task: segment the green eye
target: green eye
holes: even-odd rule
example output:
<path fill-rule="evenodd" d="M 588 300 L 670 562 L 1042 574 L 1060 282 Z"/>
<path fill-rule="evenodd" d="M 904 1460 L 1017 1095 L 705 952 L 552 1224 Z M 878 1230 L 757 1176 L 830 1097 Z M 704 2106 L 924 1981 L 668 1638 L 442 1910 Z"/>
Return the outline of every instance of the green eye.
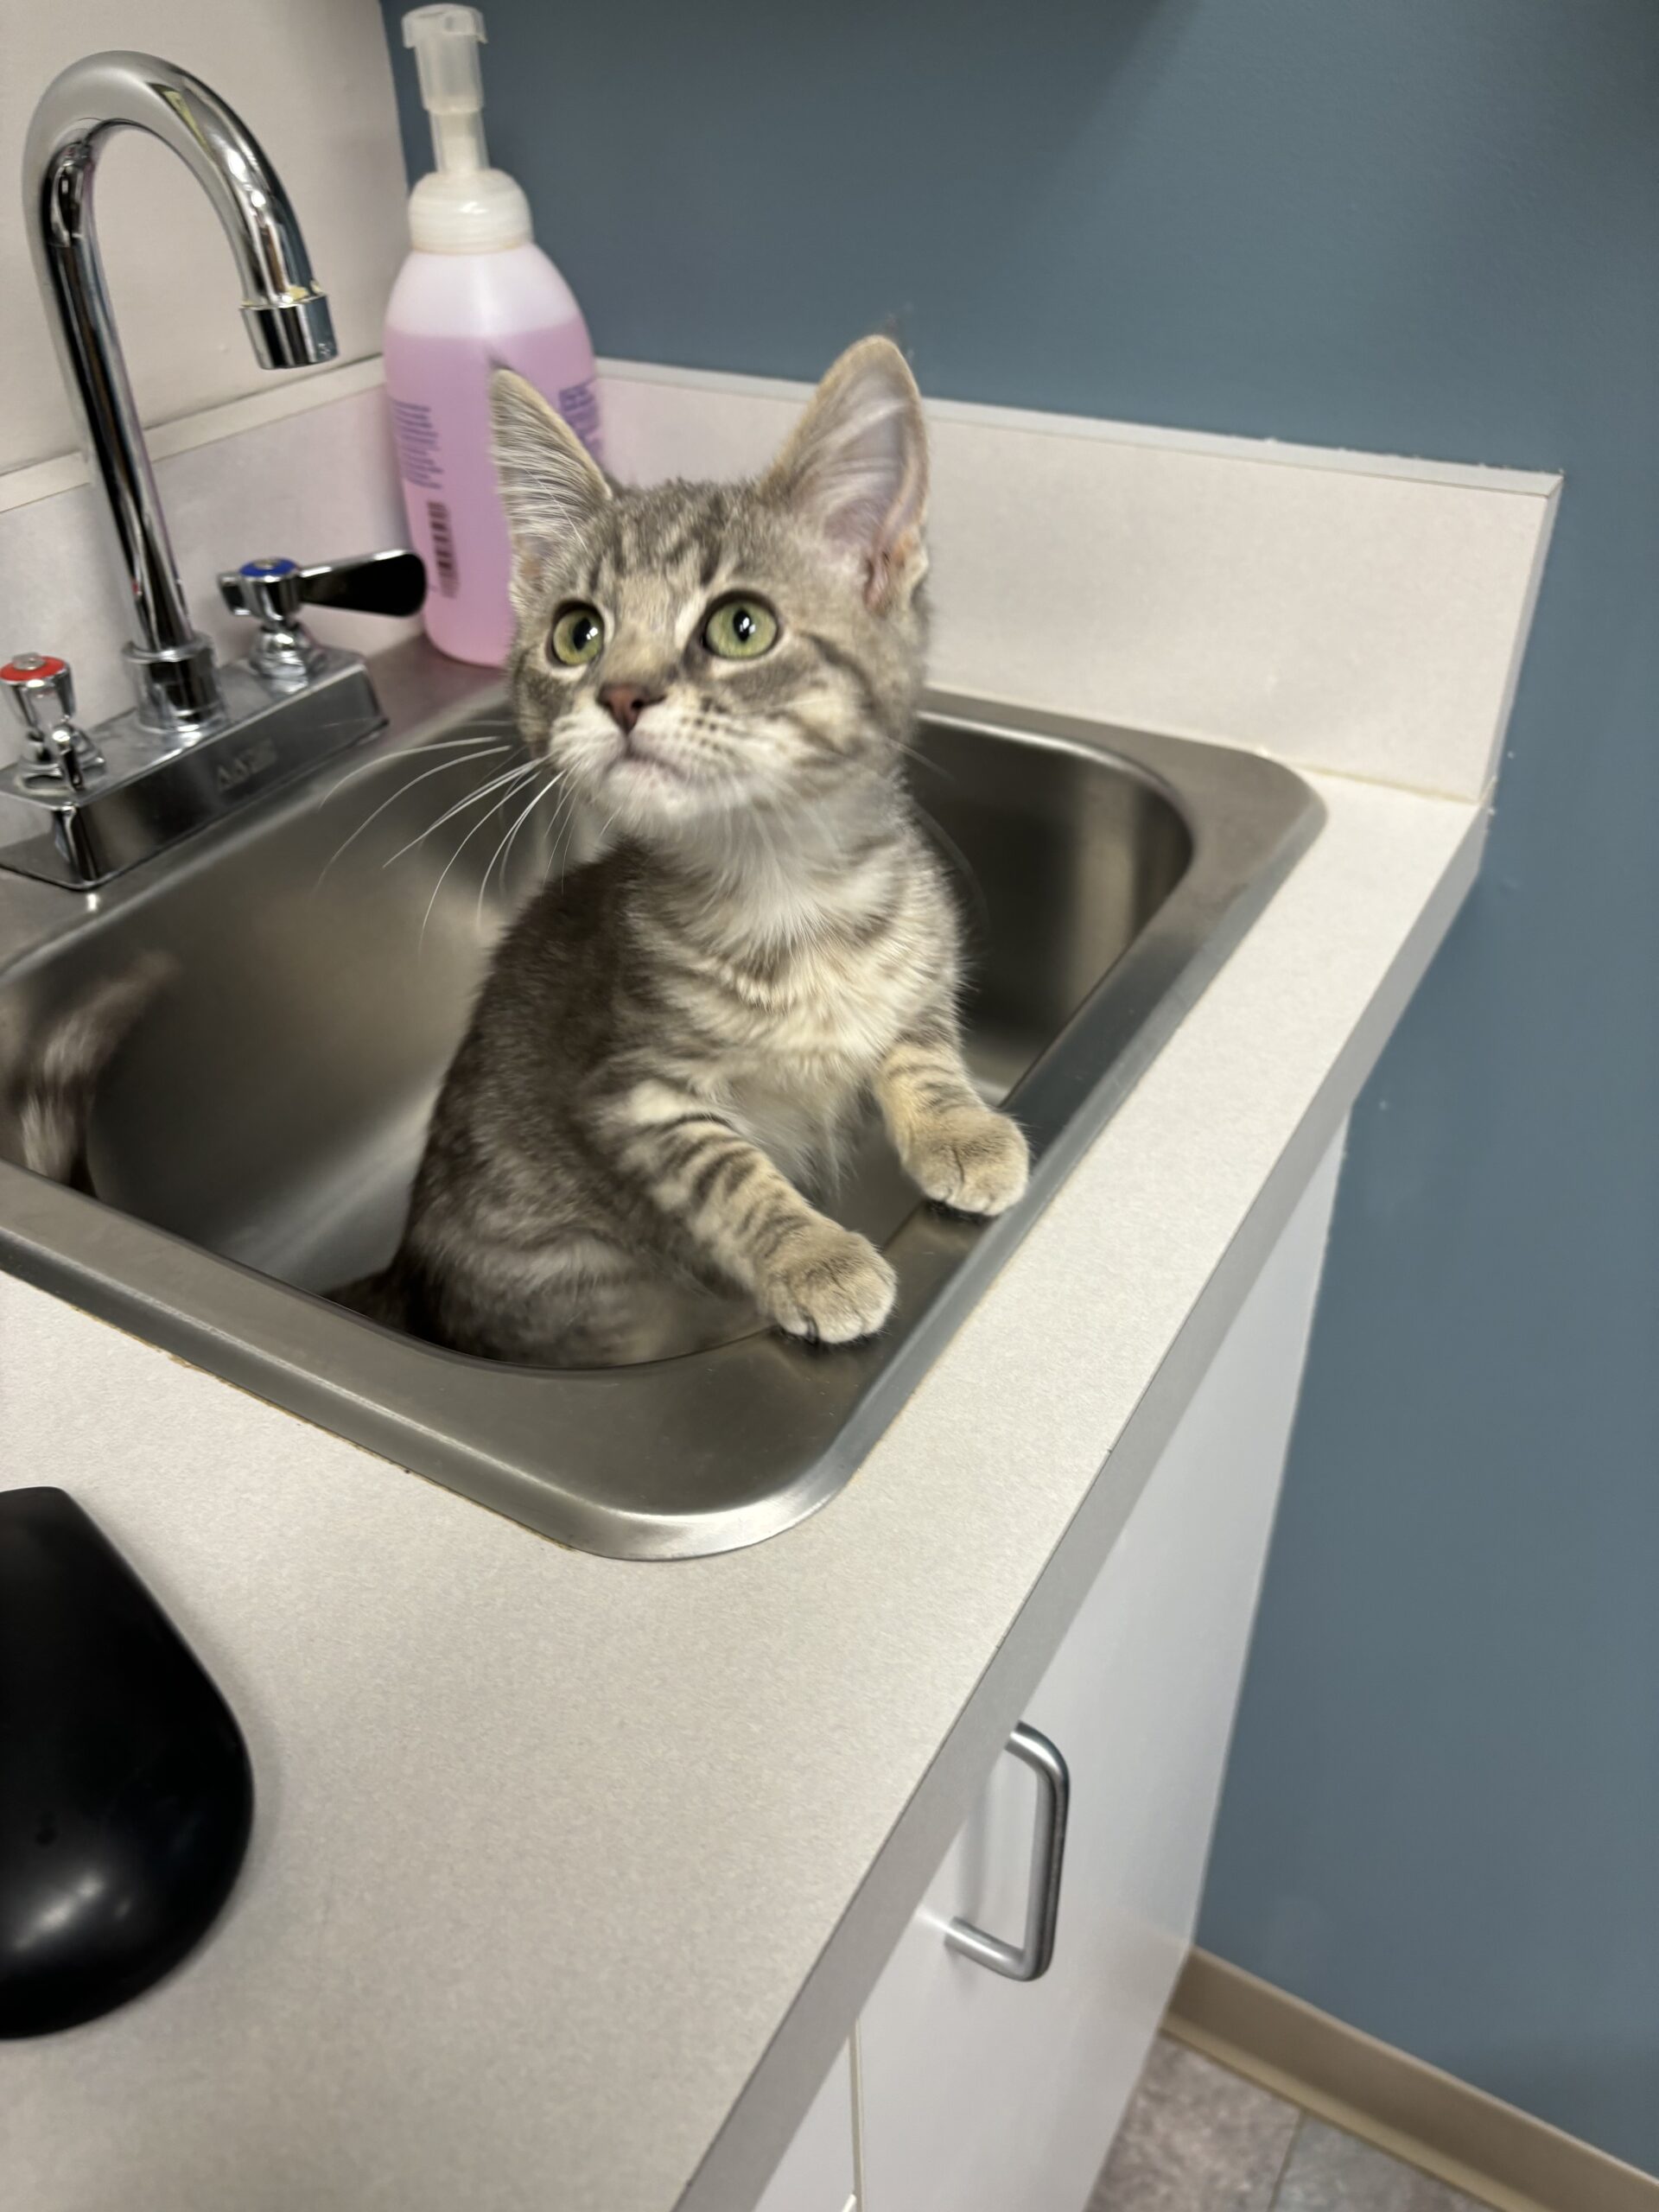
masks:
<path fill-rule="evenodd" d="M 580 665 L 593 661 L 599 654 L 604 638 L 603 621 L 595 609 L 586 603 L 571 603 L 561 609 L 553 624 L 550 645 L 555 659 L 567 665 Z"/>
<path fill-rule="evenodd" d="M 735 595 L 720 602 L 709 613 L 702 632 L 702 642 L 709 652 L 723 658 L 745 659 L 757 658 L 768 651 L 779 635 L 779 620 L 764 601 L 753 597 Z"/>

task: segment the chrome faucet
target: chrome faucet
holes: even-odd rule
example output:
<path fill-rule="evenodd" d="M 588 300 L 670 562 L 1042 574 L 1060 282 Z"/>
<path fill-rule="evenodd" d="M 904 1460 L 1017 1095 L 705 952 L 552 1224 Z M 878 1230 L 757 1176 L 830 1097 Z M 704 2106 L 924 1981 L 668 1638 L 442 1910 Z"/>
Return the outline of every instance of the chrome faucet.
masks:
<path fill-rule="evenodd" d="M 378 726 L 382 718 L 360 658 L 314 645 L 294 619 L 301 598 L 390 613 L 414 613 L 424 594 L 423 571 L 412 553 L 307 567 L 280 560 L 246 563 L 220 581 L 228 605 L 264 625 L 249 666 L 220 670 L 210 641 L 196 629 L 180 579 L 112 315 L 92 217 L 98 161 L 111 137 L 125 127 L 146 130 L 179 154 L 207 194 L 226 234 L 242 281 L 244 320 L 260 365 L 274 370 L 327 362 L 336 353 L 332 321 L 285 190 L 251 132 L 207 85 L 168 62 L 131 51 L 91 55 L 63 71 L 42 94 L 28 133 L 23 174 L 35 262 L 67 387 L 80 419 L 92 474 L 105 499 L 133 607 L 136 636 L 125 650 L 137 683 L 138 706 L 75 746 L 41 742 L 38 667 L 55 656 L 18 655 L 0 671 L 30 734 L 22 760 L 0 773 L 0 864 L 78 885 L 98 881 Z M 266 577 L 294 578 L 274 594 Z M 232 747 L 210 766 L 202 755 Z"/>
<path fill-rule="evenodd" d="M 327 362 L 337 350 L 327 299 L 315 283 L 302 237 L 284 189 L 251 133 L 207 86 L 169 64 L 132 52 L 92 55 L 65 70 L 44 92 L 28 131 L 24 168 L 34 258 L 67 385 L 80 416 L 92 472 L 106 499 L 131 591 L 137 635 L 130 652 L 139 681 L 141 720 L 157 731 L 206 731 L 226 713 L 210 641 L 196 632 L 179 577 L 113 318 L 93 221 L 93 188 L 100 156 L 122 128 L 144 129 L 174 149 L 203 188 L 227 235 L 244 287 L 243 315 L 261 365 L 272 369 Z"/>

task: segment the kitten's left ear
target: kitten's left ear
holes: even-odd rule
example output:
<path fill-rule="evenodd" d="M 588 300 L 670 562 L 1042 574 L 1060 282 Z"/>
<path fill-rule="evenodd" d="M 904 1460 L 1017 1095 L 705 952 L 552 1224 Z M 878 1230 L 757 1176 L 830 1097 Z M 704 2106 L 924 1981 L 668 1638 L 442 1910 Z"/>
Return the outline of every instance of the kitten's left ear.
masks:
<path fill-rule="evenodd" d="M 490 391 L 493 454 L 512 546 L 511 596 L 520 616 L 534 612 L 542 568 L 550 552 L 573 537 L 579 539 L 613 494 L 609 483 L 570 428 L 526 380 L 503 366 L 492 374 Z"/>
<path fill-rule="evenodd" d="M 871 336 L 844 353 L 824 378 L 801 422 L 762 482 L 763 494 L 784 499 L 814 521 L 833 544 L 859 556 L 865 565 L 865 597 L 872 609 L 909 601 L 926 569 L 923 537 L 928 475 L 925 431 L 919 395 L 904 357 L 889 340 Z"/>

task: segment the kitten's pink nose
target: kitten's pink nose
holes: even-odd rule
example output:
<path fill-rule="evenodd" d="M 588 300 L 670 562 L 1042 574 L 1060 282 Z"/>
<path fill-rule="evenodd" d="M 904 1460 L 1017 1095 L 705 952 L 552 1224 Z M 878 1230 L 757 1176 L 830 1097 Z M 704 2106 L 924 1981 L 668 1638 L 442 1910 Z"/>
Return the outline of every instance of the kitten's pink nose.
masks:
<path fill-rule="evenodd" d="M 631 732 L 645 707 L 659 702 L 662 694 L 650 692 L 640 687 L 614 683 L 601 687 L 598 696 L 626 737 Z"/>

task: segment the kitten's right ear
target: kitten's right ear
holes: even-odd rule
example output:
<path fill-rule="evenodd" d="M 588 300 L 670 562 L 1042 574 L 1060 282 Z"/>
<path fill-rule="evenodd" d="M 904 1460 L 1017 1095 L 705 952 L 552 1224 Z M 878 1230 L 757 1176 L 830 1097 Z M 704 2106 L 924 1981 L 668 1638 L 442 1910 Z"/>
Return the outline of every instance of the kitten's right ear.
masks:
<path fill-rule="evenodd" d="M 531 611 L 536 602 L 543 567 L 552 548 L 583 536 L 597 513 L 613 496 L 607 480 L 568 425 L 526 380 L 507 368 L 497 368 L 490 379 L 493 452 L 513 550 L 512 597 L 519 613 Z"/>
<path fill-rule="evenodd" d="M 928 485 L 926 434 L 920 397 L 904 357 L 889 340 L 875 335 L 852 346 L 833 365 L 761 486 L 763 494 L 785 500 L 813 522 L 834 547 L 859 559 L 864 570 L 866 600 L 873 609 L 912 598 L 927 568 L 923 536 Z"/>

